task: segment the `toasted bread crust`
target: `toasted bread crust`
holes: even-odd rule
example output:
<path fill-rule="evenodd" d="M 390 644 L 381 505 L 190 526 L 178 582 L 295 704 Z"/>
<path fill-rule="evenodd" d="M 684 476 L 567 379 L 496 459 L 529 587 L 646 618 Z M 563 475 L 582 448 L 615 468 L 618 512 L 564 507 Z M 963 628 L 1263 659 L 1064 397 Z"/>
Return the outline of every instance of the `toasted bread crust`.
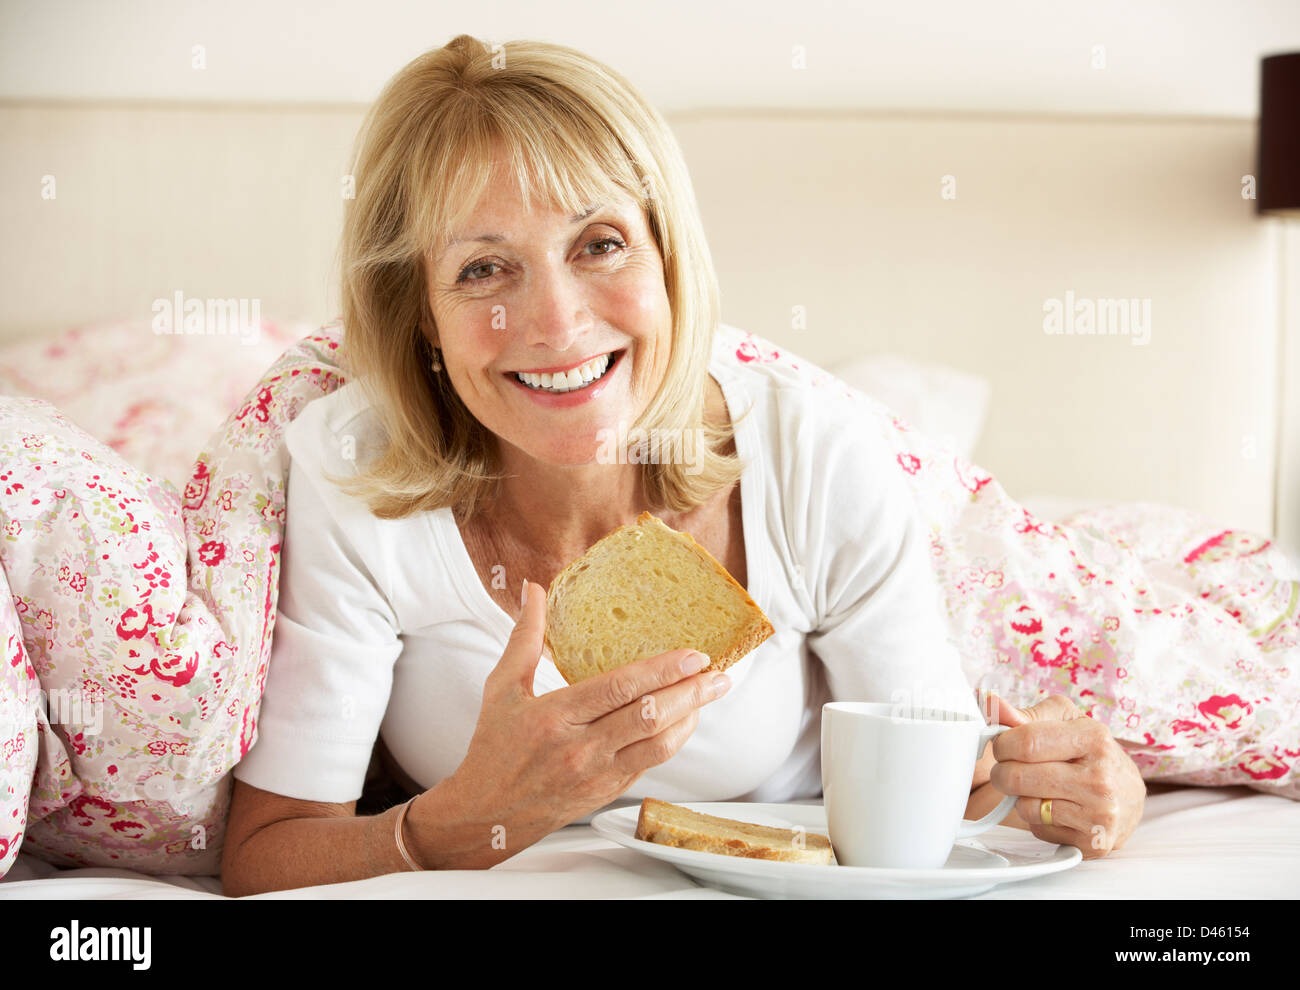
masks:
<path fill-rule="evenodd" d="M 676 805 L 646 797 L 641 804 L 634 838 L 672 847 L 746 858 L 825 865 L 834 865 L 833 849 L 827 836 L 809 832 L 802 835 L 802 845 L 796 844 L 796 833 L 791 830 L 773 828 L 704 814 Z"/>
<path fill-rule="evenodd" d="M 647 511 L 642 513 L 637 520 L 638 525 L 657 524 L 680 538 L 684 538 L 685 545 L 736 591 L 753 611 L 753 627 L 741 636 L 732 647 L 719 657 L 713 657 L 706 671 L 722 672 L 749 653 L 773 634 L 774 630 L 767 618 L 742 585 L 688 532 L 674 530 Z"/>
<path fill-rule="evenodd" d="M 700 559 L 714 578 L 724 581 L 743 603 L 750 620 L 717 656 L 711 656 L 707 671 L 722 672 L 751 652 L 775 633 L 773 626 L 746 590 L 690 533 L 673 529 L 649 512 L 644 510 L 637 520 L 635 526 L 657 527 Z M 601 552 L 602 546 L 632 527 L 622 525 L 591 546 L 584 554 L 569 563 L 552 581 L 547 592 L 548 616 L 555 614 L 560 607 L 560 590 L 589 557 Z M 551 629 L 549 621 L 543 637 L 545 650 L 567 683 L 572 685 L 584 678 L 577 676 L 575 665 L 557 649 L 551 637 Z"/>

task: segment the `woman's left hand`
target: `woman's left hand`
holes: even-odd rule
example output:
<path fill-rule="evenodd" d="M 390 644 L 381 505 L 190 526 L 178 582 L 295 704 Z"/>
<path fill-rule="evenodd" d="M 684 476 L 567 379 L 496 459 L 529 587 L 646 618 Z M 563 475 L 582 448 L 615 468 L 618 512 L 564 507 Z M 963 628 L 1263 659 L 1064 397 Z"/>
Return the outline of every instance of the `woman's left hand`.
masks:
<path fill-rule="evenodd" d="M 1078 847 L 1085 859 L 1101 857 L 1122 846 L 1142 818 L 1146 787 L 1138 769 L 1105 725 L 1087 716 L 1065 695 L 1053 695 L 1028 709 L 1017 709 L 995 695 L 989 695 L 989 713 L 996 711 L 997 723 L 1014 727 L 992 739 L 992 753 L 998 762 L 991 769 L 990 781 L 1001 794 L 1021 796 L 1014 809 L 1034 835 L 1041 840 Z M 1051 825 L 1041 824 L 1042 799 L 1051 799 Z"/>

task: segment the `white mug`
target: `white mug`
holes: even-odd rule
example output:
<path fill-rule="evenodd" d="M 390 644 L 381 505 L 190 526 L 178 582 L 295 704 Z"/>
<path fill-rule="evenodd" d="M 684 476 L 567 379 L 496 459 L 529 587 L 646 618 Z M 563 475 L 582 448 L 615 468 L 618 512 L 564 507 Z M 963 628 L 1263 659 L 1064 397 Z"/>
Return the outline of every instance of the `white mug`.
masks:
<path fill-rule="evenodd" d="M 821 775 L 829 835 L 838 864 L 847 866 L 927 869 L 943 867 L 957 839 L 974 836 L 999 823 L 1013 808 L 1018 798 L 1011 794 L 979 821 L 963 821 L 975 767 L 988 741 L 1010 727 L 988 725 L 972 715 L 939 709 L 915 709 L 887 703 L 833 702 L 823 705 L 821 729 Z"/>

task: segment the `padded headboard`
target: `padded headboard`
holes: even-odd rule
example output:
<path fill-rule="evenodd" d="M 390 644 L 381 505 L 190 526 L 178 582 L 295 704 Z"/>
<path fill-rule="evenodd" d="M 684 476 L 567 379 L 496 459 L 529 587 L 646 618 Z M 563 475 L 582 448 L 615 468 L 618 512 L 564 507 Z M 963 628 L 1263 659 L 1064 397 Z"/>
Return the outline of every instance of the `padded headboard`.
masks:
<path fill-rule="evenodd" d="M 669 117 L 687 158 L 721 282 L 724 320 L 778 341 L 825 367 L 883 350 L 972 372 L 992 382 L 990 414 L 975 457 L 1017 497 L 1046 494 L 1097 500 L 1145 500 L 1186 506 L 1233 525 L 1275 534 L 1294 547 L 1300 522 L 1300 469 L 1278 453 L 1300 451 L 1300 341 L 1282 350 L 1281 228 L 1255 216 L 1240 187 L 1253 162 L 1253 121 L 1176 118 L 1124 119 L 914 114 L 709 113 Z M 13 102 L 0 106 L 7 155 L 0 157 L 0 201 L 6 234 L 0 253 L 0 341 L 110 318 L 148 317 L 153 299 L 173 296 L 259 298 L 262 315 L 325 321 L 337 313 L 334 262 L 348 153 L 362 107 L 60 104 Z M 1150 336 L 1046 333 L 1045 306 L 1136 299 Z"/>

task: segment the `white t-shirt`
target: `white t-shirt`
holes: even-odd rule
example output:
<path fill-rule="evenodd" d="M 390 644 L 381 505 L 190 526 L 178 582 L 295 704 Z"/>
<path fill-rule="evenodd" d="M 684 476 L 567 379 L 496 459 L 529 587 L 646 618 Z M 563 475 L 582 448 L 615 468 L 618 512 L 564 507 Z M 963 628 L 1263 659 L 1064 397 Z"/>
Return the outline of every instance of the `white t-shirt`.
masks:
<path fill-rule="evenodd" d="M 747 464 L 740 481 L 749 594 L 769 618 L 776 633 L 730 669 L 731 691 L 701 709 L 696 730 L 672 759 L 645 772 L 613 807 L 637 803 L 646 795 L 668 801 L 781 801 L 820 796 L 820 707 L 829 700 L 910 701 L 977 714 L 978 707 L 945 631 L 924 530 L 899 468 L 870 419 L 886 413 L 820 369 L 736 328 L 719 326 L 709 368 L 722 389 L 733 421 L 753 406 L 736 431 L 736 448 Z M 304 800 L 347 802 L 360 797 L 377 734 L 406 774 L 426 789 L 454 772 L 464 758 L 478 717 L 484 680 L 499 659 L 514 623 L 483 587 L 449 508 L 383 521 L 321 476 L 355 474 L 355 454 L 381 434 L 354 383 L 307 405 L 285 434 L 291 460 L 277 618 L 255 745 L 233 771 L 235 777 L 261 789 Z M 555 666 L 543 656 L 533 684 L 536 695 L 567 686 Z M 510 587 L 534 576 L 506 575 Z"/>

